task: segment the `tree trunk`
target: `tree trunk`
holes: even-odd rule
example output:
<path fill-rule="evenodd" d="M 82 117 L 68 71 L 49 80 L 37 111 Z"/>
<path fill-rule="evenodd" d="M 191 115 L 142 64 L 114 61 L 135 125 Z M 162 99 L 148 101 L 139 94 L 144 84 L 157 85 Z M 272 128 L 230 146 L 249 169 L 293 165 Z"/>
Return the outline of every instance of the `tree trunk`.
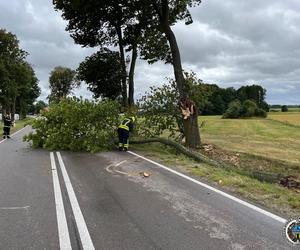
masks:
<path fill-rule="evenodd" d="M 162 2 L 161 24 L 164 32 L 165 33 L 170 46 L 172 57 L 172 62 L 174 70 L 174 73 L 178 90 L 180 95 L 180 101 L 184 100 L 185 101 L 190 101 L 188 94 L 184 88 L 184 84 L 185 80 L 184 80 L 180 54 L 176 38 L 169 24 L 169 12 L 168 1 L 164 0 Z M 186 145 L 191 148 L 195 148 L 199 147 L 201 143 L 200 138 L 200 134 L 198 124 L 198 116 L 196 108 L 194 104 L 194 112 L 190 116 L 183 120 L 184 126 L 184 132 Z"/>
<path fill-rule="evenodd" d="M 184 119 L 183 122 L 184 126 L 185 144 L 189 147 L 194 149 L 199 147 L 201 144 L 200 134 L 198 124 L 198 115 L 196 110 L 188 119 Z M 194 108 L 195 109 L 196 109 L 195 105 Z"/>
<path fill-rule="evenodd" d="M 116 27 L 118 38 L 119 41 L 118 41 L 120 56 L 122 67 L 123 76 L 122 77 L 122 102 L 124 107 L 127 107 L 128 102 L 127 99 L 127 78 L 126 67 L 124 49 L 123 44 L 123 40 L 122 31 L 120 26 L 118 26 Z"/>
<path fill-rule="evenodd" d="M 128 101 L 129 103 L 129 107 L 132 107 L 134 104 L 134 75 L 135 67 L 137 56 L 137 48 L 136 44 L 134 44 L 132 50 L 132 55 L 130 68 L 129 75 L 129 97 Z"/>
<path fill-rule="evenodd" d="M 11 108 L 11 117 L 13 123 L 15 119 L 16 105 L 16 97 L 14 97 L 13 100 Z"/>

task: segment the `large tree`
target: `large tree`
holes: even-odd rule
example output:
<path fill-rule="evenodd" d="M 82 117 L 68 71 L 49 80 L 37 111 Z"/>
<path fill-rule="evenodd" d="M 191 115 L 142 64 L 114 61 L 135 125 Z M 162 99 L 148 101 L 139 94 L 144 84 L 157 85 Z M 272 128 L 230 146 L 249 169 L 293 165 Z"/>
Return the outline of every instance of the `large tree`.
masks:
<path fill-rule="evenodd" d="M 63 98 L 65 98 L 71 93 L 72 89 L 78 86 L 78 82 L 75 78 L 76 72 L 73 70 L 69 68 L 60 66 L 57 66 L 51 71 L 49 79 L 50 88 L 51 94 L 47 97 L 49 98 L 49 102 L 55 102 L 59 101 Z"/>
<path fill-rule="evenodd" d="M 131 11 L 137 15 L 137 19 L 144 23 L 145 34 L 151 32 L 157 35 L 160 39 L 164 39 L 169 42 L 170 54 L 165 54 L 165 60 L 170 61 L 173 66 L 177 89 L 180 95 L 179 100 L 180 105 L 183 115 L 184 133 L 186 140 L 186 145 L 192 148 L 200 147 L 200 133 L 199 133 L 197 109 L 190 97 L 190 94 L 185 86 L 185 79 L 184 79 L 180 53 L 175 35 L 171 28 L 177 21 L 185 19 L 186 24 L 190 24 L 192 21 L 188 8 L 200 4 L 202 0 L 155 0 L 151 1 L 145 0 L 134 0 L 130 1 L 127 1 L 131 3 Z M 162 56 L 160 52 L 156 50 L 158 47 L 154 40 L 153 47 L 147 50 L 152 53 L 146 53 L 146 59 L 154 59 L 158 56 Z M 152 38 L 148 40 L 153 42 Z M 159 43 L 160 47 L 163 43 Z"/>
<path fill-rule="evenodd" d="M 15 108 L 16 112 L 20 113 L 20 118 L 25 118 L 27 113 L 28 113 L 30 108 L 40 94 L 41 91 L 39 86 L 38 85 L 38 80 L 35 75 L 34 71 L 31 66 L 31 65 L 27 63 L 22 63 L 24 64 L 20 65 L 18 70 L 16 70 L 18 82 L 18 93 L 16 97 Z"/>
<path fill-rule="evenodd" d="M 118 46 L 119 50 L 122 67 L 122 89 L 123 105 L 127 106 L 128 102 L 127 97 L 127 79 L 125 55 L 125 51 L 126 43 L 124 39 L 124 28 L 130 19 L 129 15 L 130 13 L 126 4 L 127 1 L 119 1 L 113 0 L 109 1 L 79 0 L 75 1 L 69 0 L 53 0 L 53 3 L 56 10 L 61 10 L 63 18 L 67 20 L 68 24 L 66 30 L 70 32 L 71 36 L 75 42 L 84 46 L 96 47 L 97 46 L 103 47 L 104 46 Z M 134 44 L 132 47 L 133 54 L 131 63 L 132 65 L 131 69 L 133 72 L 136 55 L 136 47 Z M 130 90 L 130 98 L 132 98 L 129 103 L 133 102 L 132 90 Z M 130 87 L 133 87 L 133 81 L 131 81 Z"/>
<path fill-rule="evenodd" d="M 0 103 L 3 113 L 11 113 L 13 120 L 16 109 L 21 112 L 21 116 L 26 116 L 27 106 L 32 104 L 40 93 L 40 90 L 38 86 L 38 81 L 32 68 L 25 60 L 27 53 L 19 48 L 19 42 L 15 35 L 3 29 L 0 29 Z"/>
<path fill-rule="evenodd" d="M 160 58 L 172 63 L 176 81 L 176 85 L 180 95 L 179 102 L 184 114 L 184 131 L 187 146 L 194 148 L 200 145 L 200 139 L 197 116 L 197 110 L 184 86 L 185 84 L 181 62 L 180 54 L 176 39 L 171 27 L 174 24 L 179 20 L 186 19 L 187 25 L 193 21 L 187 8 L 201 3 L 201 0 L 155 0 L 151 1 L 147 0 L 118 0 L 105 1 L 79 0 L 75 1 L 67 0 L 53 0 L 55 8 L 63 11 L 63 16 L 68 22 L 67 29 L 76 42 L 85 46 L 108 45 L 119 45 L 122 64 L 125 70 L 124 48 L 125 42 L 124 34 L 135 34 L 134 39 L 129 39 L 133 53 L 134 46 L 140 45 L 141 53 L 144 58 L 150 61 L 154 61 Z M 124 87 L 126 84 L 123 79 L 123 102 L 127 92 Z M 135 32 L 130 32 L 133 26 Z M 165 46 L 167 41 L 169 46 Z"/>
<path fill-rule="evenodd" d="M 268 105 L 265 100 L 266 92 L 266 88 L 265 90 L 262 86 L 253 84 L 254 85 L 248 85 L 240 87 L 237 91 L 237 96 L 240 101 L 243 102 L 248 99 L 252 100 L 256 103 L 258 107 L 264 109 L 265 111 L 269 111 L 269 109 Z"/>
<path fill-rule="evenodd" d="M 122 65 L 120 61 L 120 57 L 118 52 L 111 51 L 106 48 L 104 48 L 99 51 L 88 57 L 80 64 L 77 70 L 77 78 L 81 81 L 85 81 L 88 85 L 89 90 L 93 92 L 95 98 L 103 97 L 107 97 L 112 99 L 116 99 L 121 93 L 122 69 Z"/>

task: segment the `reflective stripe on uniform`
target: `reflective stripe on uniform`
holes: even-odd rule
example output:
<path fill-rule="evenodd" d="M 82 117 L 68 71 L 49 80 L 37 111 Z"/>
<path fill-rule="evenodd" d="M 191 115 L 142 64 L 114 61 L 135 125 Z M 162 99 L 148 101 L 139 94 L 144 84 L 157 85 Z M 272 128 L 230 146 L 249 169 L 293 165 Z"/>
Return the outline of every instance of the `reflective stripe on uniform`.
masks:
<path fill-rule="evenodd" d="M 131 120 L 127 118 L 122 121 L 120 126 L 119 127 L 119 128 L 124 129 L 128 131 L 129 131 L 129 124 L 131 121 Z"/>

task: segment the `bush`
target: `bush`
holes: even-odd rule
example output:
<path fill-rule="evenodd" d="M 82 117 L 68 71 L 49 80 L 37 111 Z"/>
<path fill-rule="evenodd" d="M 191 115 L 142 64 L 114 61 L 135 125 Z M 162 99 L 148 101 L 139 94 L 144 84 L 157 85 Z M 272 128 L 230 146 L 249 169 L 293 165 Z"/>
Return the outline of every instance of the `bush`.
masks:
<path fill-rule="evenodd" d="M 106 101 L 96 102 L 74 98 L 69 98 L 63 100 L 56 104 L 51 105 L 48 111 L 42 112 L 42 116 L 35 120 L 32 125 L 35 130 L 35 132 L 25 136 L 23 140 L 32 141 L 33 147 L 42 147 L 51 150 L 62 150 L 83 151 L 94 152 L 109 149 L 114 146 L 114 138 L 116 135 L 116 129 L 112 129 L 118 124 L 119 105 L 115 102 L 111 101 Z"/>
<path fill-rule="evenodd" d="M 237 100 L 235 101 L 234 101 L 229 104 L 229 108 L 224 113 L 222 118 L 240 118 L 242 117 L 247 118 L 254 117 L 254 116 L 266 118 L 268 116 L 267 115 L 266 111 L 260 108 L 258 108 L 255 102 L 251 100 L 245 100 L 241 106 L 241 103 Z"/>
<path fill-rule="evenodd" d="M 281 108 L 281 111 L 284 112 L 288 112 L 288 106 L 287 105 L 283 105 Z"/>
<path fill-rule="evenodd" d="M 239 118 L 241 116 L 242 108 L 240 101 L 236 100 L 230 103 L 229 104 L 228 108 L 223 115 L 222 119 L 223 118 Z"/>
<path fill-rule="evenodd" d="M 246 117 L 251 117 L 255 116 L 255 113 L 258 108 L 257 107 L 256 103 L 254 101 L 250 100 L 245 100 L 243 103 L 242 110 L 241 116 L 242 114 L 242 116 L 248 118 Z"/>
<path fill-rule="evenodd" d="M 267 117 L 267 112 L 265 110 L 261 109 L 257 109 L 255 112 L 255 116 L 265 118 Z"/>

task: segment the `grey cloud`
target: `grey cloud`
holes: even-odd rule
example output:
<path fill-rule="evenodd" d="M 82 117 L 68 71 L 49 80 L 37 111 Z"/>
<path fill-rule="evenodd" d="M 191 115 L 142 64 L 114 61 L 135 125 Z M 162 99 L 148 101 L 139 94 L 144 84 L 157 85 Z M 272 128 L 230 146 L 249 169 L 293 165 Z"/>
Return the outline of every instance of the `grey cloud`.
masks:
<path fill-rule="evenodd" d="M 60 13 L 55 11 L 52 5 L 52 1 L 44 0 L 27 0 L 23 1 L 14 0 L 10 1 L 0 1 L 1 14 L 0 19 L 1 27 L 17 35 L 20 42 L 20 47 L 30 53 L 27 59 L 32 65 L 37 75 L 42 92 L 40 98 L 45 100 L 49 93 L 48 81 L 50 73 L 54 67 L 59 65 L 76 69 L 81 61 L 87 56 L 93 53 L 96 49 L 82 49 L 79 45 L 75 45 L 73 41 L 65 30 L 66 22 L 61 18 Z M 86 86 L 83 86 L 76 91 L 76 94 L 88 97 L 91 97 L 90 91 L 86 90 Z"/>
<path fill-rule="evenodd" d="M 216 0 L 204 1 L 199 7 L 191 9 L 194 23 L 188 27 L 178 23 L 174 28 L 178 40 L 185 69 L 194 70 L 203 81 L 215 82 L 222 86 L 239 86 L 246 83 L 256 82 L 267 88 L 267 98 L 270 103 L 278 103 L 280 93 L 282 102 L 300 103 L 299 93 L 300 77 L 299 73 L 300 65 L 300 5 L 298 0 L 285 0 L 276 1 L 266 0 L 262 1 L 230 0 L 222 1 Z M 290 85 L 294 88 L 286 88 Z"/>
<path fill-rule="evenodd" d="M 196 72 L 199 78 L 207 82 L 216 83 L 223 87 L 233 86 L 237 87 L 247 83 L 259 83 L 267 89 L 267 101 L 275 103 L 300 104 L 300 5 L 299 0 L 249 0 L 203 0 L 202 5 L 191 9 L 194 24 L 187 26 L 182 23 L 176 24 L 173 28 L 177 38 L 181 53 L 184 69 Z M 50 71 L 56 66 L 61 65 L 75 69 L 85 57 L 93 53 L 96 49 L 84 49 L 74 43 L 65 30 L 66 22 L 61 18 L 60 13 L 54 11 L 51 0 L 12 0 L 0 2 L 1 13 L 0 18 L 1 27 L 15 33 L 18 37 L 23 48 L 30 53 L 28 60 L 34 65 L 42 90 L 42 98 L 48 95 L 48 80 Z M 136 85 L 136 98 L 140 97 L 152 85 L 160 85 L 167 82 L 166 77 L 173 77 L 173 70 L 171 66 L 160 63 L 149 65 L 143 61 L 139 60 L 136 69 L 135 81 Z M 86 90 L 86 85 L 79 88 L 75 94 L 90 97 L 91 93 Z"/>

